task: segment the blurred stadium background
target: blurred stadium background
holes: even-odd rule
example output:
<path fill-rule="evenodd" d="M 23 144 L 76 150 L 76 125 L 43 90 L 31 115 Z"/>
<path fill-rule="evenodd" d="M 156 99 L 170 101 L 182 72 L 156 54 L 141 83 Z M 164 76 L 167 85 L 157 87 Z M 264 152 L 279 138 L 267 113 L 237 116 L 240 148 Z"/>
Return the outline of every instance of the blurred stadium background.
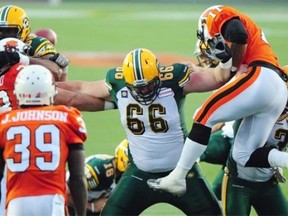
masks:
<path fill-rule="evenodd" d="M 228 1 L 186 0 L 148 0 L 144 1 L 128 0 L 117 1 L 101 0 L 80 1 L 76 0 L 30 0 L 8 1 L 2 0 L 0 6 L 8 4 L 15 4 L 25 9 L 29 14 L 33 31 L 42 28 L 52 28 L 58 35 L 58 42 L 56 46 L 59 52 L 63 52 L 72 59 L 69 70 L 69 80 L 95 80 L 104 79 L 108 68 L 120 65 L 123 57 L 132 49 L 142 47 L 152 50 L 165 64 L 188 59 L 195 60 L 193 55 L 196 38 L 195 33 L 197 28 L 198 18 L 202 11 L 209 6 L 217 4 L 228 4 L 250 15 L 263 29 L 269 42 L 278 56 L 282 65 L 288 64 L 287 54 L 288 22 L 287 8 L 288 0 L 258 0 L 242 1 L 232 0 Z M 86 156 L 96 153 L 114 154 L 114 148 L 126 136 L 120 124 L 118 110 L 93 113 L 86 112 L 82 113 L 87 124 L 89 136 L 86 146 Z M 189 94 L 186 104 L 186 117 L 188 130 L 190 129 L 193 112 L 210 93 Z M 165 204 L 158 204 L 146 210 L 142 215 L 148 216 L 161 215 L 183 215 L 180 211 Z M 202 163 L 203 170 L 210 182 L 221 167 Z M 108 65 L 104 64 L 96 66 L 96 57 L 103 57 L 97 60 L 103 62 L 110 58 L 116 61 Z M 76 57 L 82 57 L 85 61 L 81 65 Z M 285 192 L 288 197 L 288 190 L 287 185 L 282 185 Z M 167 55 L 173 58 L 164 59 Z M 252 215 L 256 215 L 253 211 Z"/>

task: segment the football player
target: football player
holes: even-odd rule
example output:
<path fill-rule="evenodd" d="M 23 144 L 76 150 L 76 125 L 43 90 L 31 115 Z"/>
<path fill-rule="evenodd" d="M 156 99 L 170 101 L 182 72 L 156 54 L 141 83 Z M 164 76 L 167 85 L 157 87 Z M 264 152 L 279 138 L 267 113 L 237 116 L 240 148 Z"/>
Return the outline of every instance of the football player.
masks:
<path fill-rule="evenodd" d="M 54 97 L 57 93 L 54 80 L 50 71 L 46 68 L 40 65 L 29 65 L 22 69 L 18 74 L 16 78 L 14 91 L 19 107 L 18 109 L 8 111 L 0 113 L 0 123 L 1 121 L 0 134 L 1 138 L 0 143 L 1 152 L 0 157 L 0 170 L 2 174 L 6 163 L 7 172 L 6 215 L 11 215 L 15 216 L 26 215 L 36 216 L 41 215 L 55 215 L 64 216 L 66 207 L 66 190 L 65 171 L 67 162 L 70 175 L 68 183 L 75 205 L 77 215 L 85 215 L 87 195 L 86 183 L 84 173 L 84 165 L 85 155 L 83 144 L 87 136 L 85 124 L 79 111 L 74 108 L 63 106 L 53 106 Z"/>
<path fill-rule="evenodd" d="M 205 10 L 200 16 L 197 34 L 198 39 L 205 44 L 206 43 L 210 46 L 204 51 L 209 58 L 216 60 L 221 61 L 220 66 L 230 70 L 232 79 L 223 86 L 215 91 L 203 104 L 195 116 L 193 126 L 187 138 L 180 158 L 175 169 L 166 177 L 152 181 L 154 184 L 153 188 L 159 189 L 180 195 L 184 194 L 186 190 L 186 183 L 185 178 L 193 165 L 207 147 L 211 133 L 211 127 L 215 124 L 221 122 L 226 122 L 244 118 L 237 133 L 233 145 L 233 159 L 242 166 L 251 167 L 284 167 L 288 168 L 288 154 L 275 149 L 271 149 L 263 148 L 275 122 L 282 112 L 285 106 L 287 98 L 287 89 L 286 85 L 287 77 L 279 64 L 278 59 L 267 41 L 263 32 L 259 26 L 250 18 L 245 14 L 238 11 L 234 8 L 223 5 L 215 5 Z M 237 77 L 235 75 L 242 64 L 249 65 L 247 73 L 241 75 Z M 229 61 L 225 56 L 230 47 L 232 57 Z M 233 64 L 226 65 L 230 60 Z M 253 133 L 253 137 L 248 135 Z"/>
<path fill-rule="evenodd" d="M 223 180 L 222 199 L 223 209 L 224 215 L 250 215 L 251 208 L 253 207 L 258 215 L 288 215 L 288 203 L 279 183 L 285 183 L 286 179 L 283 175 L 282 169 L 277 167 L 263 168 L 244 167 L 233 159 L 232 150 L 228 156 L 227 166 L 225 169 L 225 175 Z M 275 124 L 264 147 L 267 149 L 277 149 L 281 151 L 286 151 L 288 143 L 288 133 L 287 106 L 286 108 Z M 236 134 L 242 121 L 236 121 L 234 129 Z"/>
<path fill-rule="evenodd" d="M 0 8 L 0 40 L 9 37 L 13 37 L 23 41 L 25 43 L 31 47 L 29 51 L 28 55 L 17 55 L 17 53 L 12 54 L 4 51 L 0 53 L 0 68 L 6 65 L 12 65 L 16 63 L 21 62 L 27 64 L 40 64 L 48 68 L 53 74 L 56 81 L 62 81 L 67 79 L 67 72 L 69 61 L 65 56 L 57 52 L 53 44 L 47 39 L 42 37 L 38 37 L 34 34 L 31 33 L 31 29 L 30 20 L 25 10 L 20 7 L 13 5 L 7 5 Z"/>
<path fill-rule="evenodd" d="M 80 92 L 89 96 L 114 102 L 120 112 L 122 125 L 125 129 L 129 143 L 130 164 L 118 183 L 103 209 L 102 215 L 138 215 L 151 205 L 162 202 L 171 204 L 180 209 L 186 214 L 221 215 L 221 209 L 215 196 L 197 163 L 191 169 L 186 179 L 189 189 L 184 196 L 178 197 L 168 193 L 164 193 L 151 189 L 147 184 L 148 179 L 155 177 L 162 177 L 166 175 L 175 167 L 180 156 L 182 147 L 187 133 L 184 121 L 183 107 L 186 93 L 209 91 L 218 88 L 230 79 L 230 70 L 220 67 L 206 69 L 207 73 L 203 73 L 203 69 L 191 64 L 191 67 L 177 63 L 166 66 L 159 65 L 156 56 L 148 49 L 140 48 L 130 51 L 123 62 L 123 67 L 114 68 L 108 71 L 106 81 L 102 80 L 92 82 L 78 81 L 70 81 L 58 83 L 58 87 L 68 89 L 73 92 Z M 105 101 L 100 105 L 91 99 L 85 105 L 91 110 L 97 111 L 113 107 L 113 105 L 105 107 Z M 71 100 L 70 105 L 78 104 L 77 100 Z M 58 98 L 58 103 L 61 103 L 61 98 Z M 226 57 L 230 59 L 228 51 Z"/>
<path fill-rule="evenodd" d="M 88 201 L 86 207 L 86 212 L 87 216 L 92 215 L 94 216 L 99 215 L 112 191 L 120 178 L 124 172 L 127 168 L 129 162 L 128 157 L 128 142 L 126 138 L 115 148 L 115 156 L 104 154 L 97 154 L 89 156 L 85 160 L 85 174 L 87 182 L 88 188 Z M 68 196 L 69 214 L 70 216 L 75 215 L 74 204 L 70 193 L 68 188 L 67 192 Z M 69 171 L 66 176 L 69 180 Z"/>

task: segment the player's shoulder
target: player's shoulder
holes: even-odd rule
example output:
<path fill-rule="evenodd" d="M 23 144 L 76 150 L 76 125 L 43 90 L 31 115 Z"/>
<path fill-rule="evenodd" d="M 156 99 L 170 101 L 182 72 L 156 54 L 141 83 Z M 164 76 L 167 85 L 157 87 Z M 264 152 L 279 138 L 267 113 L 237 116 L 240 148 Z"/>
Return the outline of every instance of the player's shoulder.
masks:
<path fill-rule="evenodd" d="M 82 114 L 77 108 L 63 105 L 55 105 L 57 106 L 51 105 L 53 106 L 47 106 L 46 109 L 51 111 L 51 113 L 55 112 L 56 113 L 63 119 L 65 119 L 65 124 L 75 126 L 80 126 L 85 123 L 84 122 L 82 115 Z"/>
<path fill-rule="evenodd" d="M 68 113 L 69 114 L 81 115 L 81 113 L 77 108 L 69 106 L 63 105 L 57 105 L 53 106 L 50 106 L 49 109 L 54 110 L 56 110 Z"/>
<path fill-rule="evenodd" d="M 16 77 L 21 70 L 24 69 L 26 65 L 22 63 L 17 63 L 13 65 L 12 65 L 6 73 L 4 73 L 3 77 L 9 77 L 9 79 L 13 77 L 15 77 L 16 79 Z"/>
<path fill-rule="evenodd" d="M 29 55 L 35 57 L 41 57 L 49 54 L 53 54 L 53 55 L 57 53 L 55 46 L 47 39 L 46 38 L 32 35 L 31 35 L 29 36 L 28 36 L 25 42 L 25 43 L 31 47 L 29 51 Z"/>
<path fill-rule="evenodd" d="M 94 165 L 103 165 L 101 164 L 108 162 L 106 161 L 110 161 L 114 160 L 115 157 L 111 155 L 105 154 L 96 154 L 88 156 L 85 160 L 86 163 L 94 163 Z"/>
<path fill-rule="evenodd" d="M 160 66 L 160 79 L 162 83 L 162 86 L 177 86 L 182 87 L 186 84 L 189 79 L 190 71 L 188 65 L 180 63 L 176 63 L 168 66 Z"/>
<path fill-rule="evenodd" d="M 106 78 L 106 83 L 109 90 L 116 90 L 116 91 L 124 87 L 125 86 L 125 82 L 124 80 L 122 67 L 115 67 L 117 68 L 113 68 L 107 71 Z"/>

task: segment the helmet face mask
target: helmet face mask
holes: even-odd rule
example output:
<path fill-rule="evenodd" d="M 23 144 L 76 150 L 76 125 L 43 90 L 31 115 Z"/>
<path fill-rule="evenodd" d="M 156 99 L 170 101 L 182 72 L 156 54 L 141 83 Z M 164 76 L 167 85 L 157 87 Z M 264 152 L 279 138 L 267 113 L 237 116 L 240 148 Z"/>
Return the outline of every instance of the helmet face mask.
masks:
<path fill-rule="evenodd" d="M 209 52 L 210 48 L 207 42 L 203 41 L 198 38 L 196 45 L 194 54 L 196 57 L 198 61 L 198 66 L 205 67 L 216 67 L 219 63 L 219 61 L 214 60 L 208 57 L 206 53 Z"/>
<path fill-rule="evenodd" d="M 155 77 L 155 78 L 146 84 L 140 85 L 134 85 L 126 84 L 133 98 L 143 105 L 148 105 L 152 103 L 156 98 L 158 95 L 160 90 L 159 85 L 160 87 L 160 81 L 159 77 Z"/>
<path fill-rule="evenodd" d="M 148 105 L 152 103 L 157 97 L 159 93 L 160 89 L 160 84 L 161 84 L 159 76 L 159 67 L 157 59 L 153 53 L 149 50 L 145 49 L 136 49 L 128 53 L 123 63 L 123 73 L 127 88 L 128 88 L 133 98 L 138 102 L 143 105 Z"/>
<path fill-rule="evenodd" d="M 30 33 L 31 29 L 28 16 L 26 12 L 21 8 L 13 5 L 7 5 L 1 8 L 0 9 L 0 40 L 4 38 L 11 37 L 17 38 L 23 41 L 25 41 L 27 37 Z"/>

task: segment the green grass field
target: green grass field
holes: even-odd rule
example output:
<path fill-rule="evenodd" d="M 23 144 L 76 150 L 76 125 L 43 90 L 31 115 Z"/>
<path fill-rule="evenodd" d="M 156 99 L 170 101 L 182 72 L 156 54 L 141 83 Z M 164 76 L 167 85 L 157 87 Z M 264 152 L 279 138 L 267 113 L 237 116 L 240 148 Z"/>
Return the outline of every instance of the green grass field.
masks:
<path fill-rule="evenodd" d="M 17 3 L 30 14 L 32 30 L 43 28 L 53 28 L 58 34 L 58 41 L 57 48 L 59 52 L 74 52 L 127 53 L 134 48 L 143 47 L 150 49 L 156 53 L 172 53 L 193 59 L 194 45 L 196 41 L 195 33 L 197 28 L 198 18 L 202 11 L 212 5 L 204 4 L 175 4 L 171 3 L 163 4 L 157 3 L 153 4 L 131 3 L 70 3 L 53 6 L 46 4 L 31 4 Z M 268 40 L 278 56 L 281 64 L 288 64 L 287 54 L 288 23 L 287 4 L 252 4 L 247 7 L 240 5 L 233 5 L 240 10 L 250 15 L 263 29 Z M 83 113 L 87 125 L 89 136 L 86 145 L 86 156 L 97 153 L 114 154 L 114 147 L 126 136 L 120 124 L 119 115 L 117 110 L 103 112 L 93 113 Z M 103 79 L 108 68 L 80 67 L 71 62 L 69 70 L 69 79 L 94 80 Z M 188 130 L 191 126 L 192 115 L 195 110 L 202 103 L 209 93 L 203 94 L 189 94 L 186 104 L 186 115 Z M 161 215 L 183 215 L 180 211 L 165 204 L 159 204 L 146 210 L 142 215 L 148 216 Z M 219 167 L 214 165 L 202 164 L 205 173 L 210 182 L 216 174 Z M 283 185 L 286 194 L 288 195 L 287 186 Z"/>

